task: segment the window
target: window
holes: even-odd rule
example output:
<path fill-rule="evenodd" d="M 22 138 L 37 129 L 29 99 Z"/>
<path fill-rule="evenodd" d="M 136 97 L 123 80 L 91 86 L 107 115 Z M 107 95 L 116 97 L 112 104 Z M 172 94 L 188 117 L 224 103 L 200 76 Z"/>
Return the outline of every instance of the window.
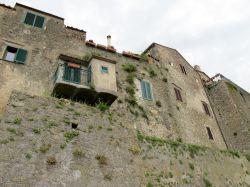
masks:
<path fill-rule="evenodd" d="M 143 99 L 147 100 L 151 100 L 153 99 L 152 96 L 152 91 L 150 83 L 146 81 L 142 80 L 141 81 L 141 87 L 142 95 Z"/>
<path fill-rule="evenodd" d="M 202 102 L 204 110 L 205 110 L 206 114 L 210 116 L 210 112 L 208 106 L 208 104 L 204 102 Z"/>
<path fill-rule="evenodd" d="M 13 47 L 7 46 L 4 57 L 4 60 L 12 62 L 15 62 L 20 64 L 24 64 L 26 60 L 27 55 L 27 51 L 23 49 L 19 48 L 15 48 Z"/>
<path fill-rule="evenodd" d="M 186 71 L 184 66 L 180 64 L 180 67 L 183 74 L 187 75 Z"/>
<path fill-rule="evenodd" d="M 176 88 L 174 88 L 176 96 L 176 99 L 182 102 L 183 101 L 182 98 L 180 90 Z"/>
<path fill-rule="evenodd" d="M 101 69 L 101 73 L 106 74 L 108 74 L 108 67 L 102 66 Z"/>
<path fill-rule="evenodd" d="M 209 127 L 206 127 L 209 139 L 213 140 L 213 136 L 211 131 Z"/>
<path fill-rule="evenodd" d="M 73 63 L 68 63 L 70 64 L 66 64 L 64 67 L 64 80 L 67 81 L 79 84 L 81 80 L 79 79 L 81 78 L 80 75 L 80 70 L 82 69 L 78 68 L 73 68 L 73 66 L 70 66 L 68 65 Z"/>
<path fill-rule="evenodd" d="M 27 12 L 24 22 L 26 24 L 34 26 L 39 28 L 43 28 L 44 23 L 45 19 L 44 17 L 33 14 L 34 13 Z"/>

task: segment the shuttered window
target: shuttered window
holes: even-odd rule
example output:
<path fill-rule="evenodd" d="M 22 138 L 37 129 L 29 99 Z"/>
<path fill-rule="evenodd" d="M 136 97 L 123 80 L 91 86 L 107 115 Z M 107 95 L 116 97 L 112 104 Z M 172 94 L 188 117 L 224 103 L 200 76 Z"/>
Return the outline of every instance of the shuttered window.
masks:
<path fill-rule="evenodd" d="M 180 90 L 176 88 L 174 88 L 175 93 L 176 97 L 176 100 L 178 100 L 182 102 L 183 101 L 182 98 Z"/>
<path fill-rule="evenodd" d="M 108 67 L 102 66 L 101 69 L 101 73 L 106 74 L 108 74 Z"/>
<path fill-rule="evenodd" d="M 147 100 L 151 100 L 153 99 L 152 95 L 152 91 L 150 83 L 146 81 L 142 80 L 141 81 L 141 90 L 143 99 Z"/>
<path fill-rule="evenodd" d="M 64 70 L 64 80 L 67 81 L 75 83 L 79 83 L 78 84 L 80 83 L 80 68 L 72 68 L 67 65 L 65 65 Z"/>
<path fill-rule="evenodd" d="M 210 116 L 210 110 L 209 112 L 208 104 L 204 102 L 202 102 L 203 106 L 204 109 L 206 114 Z"/>
<path fill-rule="evenodd" d="M 4 61 L 5 60 L 18 63 L 20 64 L 24 64 L 26 60 L 27 56 L 27 50 L 19 48 L 11 47 L 12 46 L 7 46 L 4 57 Z"/>
<path fill-rule="evenodd" d="M 180 64 L 180 67 L 183 74 L 187 75 L 186 71 L 184 66 Z"/>
<path fill-rule="evenodd" d="M 34 26 L 39 28 L 43 28 L 44 23 L 45 19 L 44 17 L 33 14 L 34 13 L 27 12 L 24 22 L 26 24 Z"/>
<path fill-rule="evenodd" d="M 206 127 L 209 139 L 213 140 L 214 139 L 210 128 L 208 127 Z"/>

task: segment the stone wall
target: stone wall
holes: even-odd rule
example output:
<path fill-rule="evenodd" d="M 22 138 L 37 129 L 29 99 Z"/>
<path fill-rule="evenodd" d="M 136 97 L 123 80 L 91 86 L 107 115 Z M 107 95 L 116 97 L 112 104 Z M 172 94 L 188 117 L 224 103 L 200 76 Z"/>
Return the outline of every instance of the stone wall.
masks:
<path fill-rule="evenodd" d="M 209 95 L 222 132 L 227 144 L 230 149 L 240 150 L 244 152 L 250 152 L 250 95 L 244 90 L 228 80 L 220 80 L 209 87 L 208 90 Z"/>
<path fill-rule="evenodd" d="M 211 183 L 216 186 L 250 186 L 250 163 L 241 153 L 213 149 L 184 143 L 147 136 L 139 129 L 134 128 L 138 125 L 133 114 L 129 113 L 122 103 L 112 106 L 109 110 L 102 112 L 96 107 L 92 107 L 68 100 L 45 97 L 32 96 L 18 92 L 13 92 L 8 103 L 5 114 L 1 120 L 0 127 L 0 172 L 0 186 L 8 187 L 17 186 L 23 187 L 30 186 L 38 187 L 49 186 L 70 186 L 77 187 L 84 186 L 89 187 L 122 186 L 127 187 L 150 186 L 206 186 Z"/>
<path fill-rule="evenodd" d="M 161 96 L 164 98 L 168 98 L 169 107 L 173 116 L 177 130 L 181 136 L 184 141 L 192 143 L 213 146 L 217 146 L 221 148 L 225 148 L 225 144 L 220 131 L 214 115 L 212 110 L 208 99 L 201 80 L 199 75 L 193 68 L 176 50 L 158 45 L 156 45 L 150 52 L 155 59 L 159 59 L 158 65 L 159 65 L 162 72 L 167 72 L 166 74 L 167 82 L 165 86 L 168 90 L 168 96 Z M 181 93 L 183 102 L 177 101 L 174 89 L 175 88 L 179 89 Z M 209 140 L 207 132 L 206 127 L 210 128 L 213 134 L 214 140 Z M 204 102 L 208 104 L 210 115 L 206 114 L 202 104 Z M 186 75 L 181 71 L 180 64 L 185 67 Z"/>

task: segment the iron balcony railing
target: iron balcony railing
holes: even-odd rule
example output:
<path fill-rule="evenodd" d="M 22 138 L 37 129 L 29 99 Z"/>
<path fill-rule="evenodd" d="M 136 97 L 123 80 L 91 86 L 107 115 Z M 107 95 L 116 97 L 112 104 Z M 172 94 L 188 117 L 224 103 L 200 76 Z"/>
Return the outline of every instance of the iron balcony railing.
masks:
<path fill-rule="evenodd" d="M 63 81 L 72 83 L 77 84 L 89 86 L 89 85 L 91 81 L 91 77 L 92 73 L 90 68 L 86 69 L 80 68 L 72 68 L 67 66 L 67 65 L 62 64 L 60 65 L 59 65 L 55 73 L 54 78 L 54 83 Z"/>

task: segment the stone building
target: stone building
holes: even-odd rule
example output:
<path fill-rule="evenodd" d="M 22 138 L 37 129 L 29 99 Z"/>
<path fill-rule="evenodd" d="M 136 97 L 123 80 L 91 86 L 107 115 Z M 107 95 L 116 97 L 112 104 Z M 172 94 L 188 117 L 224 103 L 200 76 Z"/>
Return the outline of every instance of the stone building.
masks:
<path fill-rule="evenodd" d="M 230 148 L 249 152 L 250 130 L 250 94 L 235 85 L 230 87 L 234 92 L 229 92 L 226 88 L 227 83 L 223 80 L 216 82 L 211 79 L 204 73 L 198 69 L 191 66 L 177 50 L 154 43 L 152 44 L 140 55 L 129 52 L 118 53 L 111 44 L 109 35 L 107 45 L 96 44 L 93 40 L 86 41 L 86 32 L 75 28 L 64 25 L 64 19 L 60 17 L 17 3 L 14 8 L 0 4 L 0 20 L 1 24 L 0 39 L 0 112 L 3 113 L 12 91 L 17 90 L 31 95 L 63 97 L 94 105 L 100 102 L 108 103 L 115 110 L 119 110 L 122 104 L 128 111 L 136 117 L 132 126 L 148 135 L 180 140 L 185 142 L 223 149 Z"/>

